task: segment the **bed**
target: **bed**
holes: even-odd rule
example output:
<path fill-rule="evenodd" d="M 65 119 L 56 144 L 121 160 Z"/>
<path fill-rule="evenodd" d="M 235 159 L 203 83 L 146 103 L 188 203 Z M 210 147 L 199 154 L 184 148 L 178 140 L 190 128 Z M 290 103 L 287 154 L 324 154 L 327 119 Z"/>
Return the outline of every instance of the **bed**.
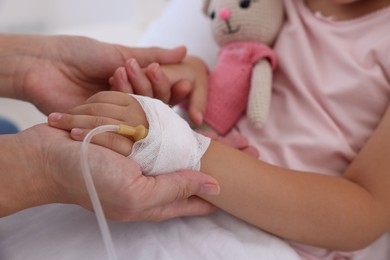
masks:
<path fill-rule="evenodd" d="M 300 259 L 294 250 L 284 241 L 258 229 L 222 211 L 220 211 L 205 217 L 196 217 L 178 218 L 158 223 L 126 223 L 108 222 L 112 234 L 116 251 L 119 259 L 147 259 L 171 260 L 180 259 L 196 260 L 200 259 L 204 260 L 271 259 L 289 260 Z M 55 204 L 28 209 L 11 216 L 0 219 L 0 260 L 22 260 L 29 259 L 33 260 L 108 259 L 94 214 L 78 206 Z M 212 67 L 215 63 L 217 48 L 207 28 L 207 20 L 201 13 L 202 0 L 171 0 L 163 15 L 152 25 L 143 38 L 140 45 L 171 47 L 183 44 L 187 46 L 190 53 L 200 56 Z M 389 243 L 388 238 L 380 243 Z"/>
<path fill-rule="evenodd" d="M 126 223 L 108 222 L 112 234 L 116 251 L 119 259 L 157 259 L 161 260 L 188 259 L 214 260 L 219 259 L 269 259 L 300 259 L 294 251 L 286 242 L 245 223 L 226 213 L 219 211 L 209 216 L 199 217 L 178 218 L 158 223 Z M 76 205 L 52 204 L 28 209 L 13 215 L 0 219 L 0 260 L 22 260 L 29 259 L 34 260 L 107 259 L 107 255 L 94 214 Z M 204 38 L 205 44 L 198 45 L 190 39 L 198 39 L 203 36 L 206 31 L 201 29 L 207 26 L 207 20 L 201 15 L 201 8 L 202 0 L 182 1 L 172 0 L 163 14 L 146 33 L 140 45 L 148 46 L 155 45 L 170 47 L 184 44 L 188 46 L 190 53 L 196 53 L 202 56 L 212 67 L 217 48 L 209 35 Z M 190 20 L 191 26 L 200 29 L 189 32 L 186 27 L 171 18 L 183 19 L 191 13 L 195 18 Z"/>

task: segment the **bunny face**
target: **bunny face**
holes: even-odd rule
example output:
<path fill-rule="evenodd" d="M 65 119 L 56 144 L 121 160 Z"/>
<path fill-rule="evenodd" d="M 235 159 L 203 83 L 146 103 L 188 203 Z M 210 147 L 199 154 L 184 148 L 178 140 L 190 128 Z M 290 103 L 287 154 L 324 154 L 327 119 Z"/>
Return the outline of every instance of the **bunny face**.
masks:
<path fill-rule="evenodd" d="M 205 3 L 204 10 L 211 20 L 211 28 L 215 41 L 221 46 L 236 41 L 250 41 L 259 42 L 270 46 L 274 41 L 281 27 L 284 20 L 283 4 L 281 0 L 206 0 Z"/>

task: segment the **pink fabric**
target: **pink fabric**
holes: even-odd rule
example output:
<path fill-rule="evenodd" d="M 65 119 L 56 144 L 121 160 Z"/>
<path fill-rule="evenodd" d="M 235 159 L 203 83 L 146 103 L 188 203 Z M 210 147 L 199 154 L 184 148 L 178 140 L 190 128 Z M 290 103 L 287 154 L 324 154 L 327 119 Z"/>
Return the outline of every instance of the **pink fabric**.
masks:
<path fill-rule="evenodd" d="M 340 175 L 352 161 L 375 129 L 389 105 L 390 89 L 390 35 L 389 31 L 390 7 L 354 20 L 338 22 L 313 14 L 304 5 L 302 0 L 284 0 L 288 20 L 282 30 L 274 48 L 279 58 L 278 68 L 275 72 L 270 114 L 264 127 L 259 130 L 253 129 L 245 116 L 240 120 L 236 129 L 249 138 L 250 142 L 262 153 L 261 158 L 270 163 L 297 170 L 310 171 L 336 176 Z M 294 244 L 306 259 L 337 259 L 342 256 L 351 259 L 359 259 L 369 248 L 353 254 L 348 254 Z M 387 259 L 382 256 L 365 259 Z"/>
<path fill-rule="evenodd" d="M 218 63 L 215 69 L 209 74 L 209 79 L 208 105 L 204 120 L 219 133 L 224 134 L 232 128 L 246 108 L 251 82 L 251 78 L 253 65 L 260 60 L 265 58 L 269 59 L 273 68 L 276 68 L 276 57 L 272 50 L 264 44 L 248 42 L 235 42 L 225 46 L 220 50 Z"/>

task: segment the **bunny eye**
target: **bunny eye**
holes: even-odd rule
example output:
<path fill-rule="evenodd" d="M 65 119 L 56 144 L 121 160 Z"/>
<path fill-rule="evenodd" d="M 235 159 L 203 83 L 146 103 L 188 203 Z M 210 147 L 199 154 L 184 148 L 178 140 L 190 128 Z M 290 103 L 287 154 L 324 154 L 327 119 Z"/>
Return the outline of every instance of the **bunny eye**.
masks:
<path fill-rule="evenodd" d="M 209 16 L 212 20 L 214 20 L 216 15 L 215 11 L 212 11 Z"/>
<path fill-rule="evenodd" d="M 240 3 L 240 7 L 246 9 L 250 7 L 251 1 L 249 0 L 241 0 Z"/>

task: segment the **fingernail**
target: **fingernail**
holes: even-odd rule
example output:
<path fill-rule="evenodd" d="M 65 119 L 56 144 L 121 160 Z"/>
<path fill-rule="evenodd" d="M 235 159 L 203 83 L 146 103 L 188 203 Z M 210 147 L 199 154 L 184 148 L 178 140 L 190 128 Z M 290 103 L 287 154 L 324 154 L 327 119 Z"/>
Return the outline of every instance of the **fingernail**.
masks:
<path fill-rule="evenodd" d="M 160 66 L 157 64 L 155 64 L 153 68 L 153 74 L 156 81 L 160 81 L 162 78 L 162 72 Z"/>
<path fill-rule="evenodd" d="M 127 74 L 125 68 L 121 68 L 120 71 L 120 73 L 122 81 L 127 82 L 128 82 L 128 79 Z"/>
<path fill-rule="evenodd" d="M 134 74 L 134 76 L 136 76 L 140 75 L 141 71 L 141 69 L 138 63 L 135 59 L 131 59 L 129 62 L 130 68 L 131 66 L 132 71 Z"/>
<path fill-rule="evenodd" d="M 199 111 L 196 115 L 196 119 L 198 124 L 200 125 L 203 121 L 203 114 L 200 112 Z"/>
<path fill-rule="evenodd" d="M 216 195 L 220 194 L 220 189 L 219 185 L 210 183 L 207 183 L 202 185 L 199 193 L 201 195 Z"/>
<path fill-rule="evenodd" d="M 82 129 L 78 128 L 73 128 L 71 131 L 71 135 L 75 136 L 79 136 L 82 135 L 83 131 Z"/>
<path fill-rule="evenodd" d="M 49 121 L 53 122 L 57 122 L 61 120 L 62 116 L 62 114 L 58 113 L 51 113 L 48 118 L 49 120 Z"/>
<path fill-rule="evenodd" d="M 192 118 L 193 123 L 192 121 L 192 123 L 196 126 L 200 126 L 202 124 L 203 120 L 203 114 L 200 112 L 195 112 Z"/>

